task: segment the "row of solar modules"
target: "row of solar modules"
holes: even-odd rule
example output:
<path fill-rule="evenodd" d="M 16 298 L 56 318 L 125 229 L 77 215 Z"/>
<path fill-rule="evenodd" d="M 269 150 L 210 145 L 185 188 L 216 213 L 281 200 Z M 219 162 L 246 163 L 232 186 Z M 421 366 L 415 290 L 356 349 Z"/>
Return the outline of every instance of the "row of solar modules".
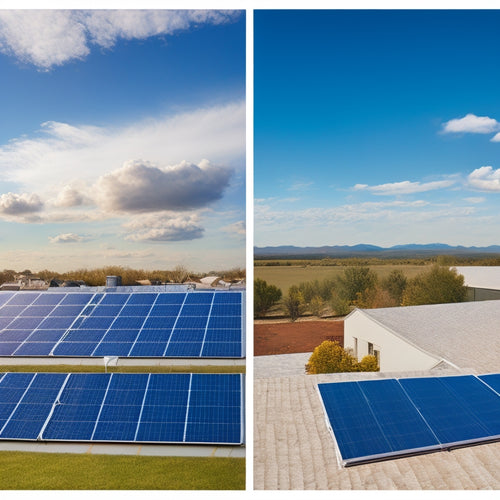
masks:
<path fill-rule="evenodd" d="M 329 425 L 333 433 L 343 465 L 347 466 L 382 459 L 444 449 L 500 439 L 500 373 L 480 376 L 460 376 L 396 379 L 317 384 Z"/>
<path fill-rule="evenodd" d="M 37 292 L 0 292 L 0 356 L 101 356 L 142 357 L 244 357 L 243 318 L 243 292 L 191 292 L 175 292 L 153 293 L 123 293 L 115 292 L 101 293 L 73 292 L 65 293 Z"/>
<path fill-rule="evenodd" d="M 144 374 L 100 373 L 96 374 L 82 373 L 8 373 L 0 375 L 0 439 L 7 440 L 118 442 L 224 444 L 238 445 L 244 443 L 244 405 L 243 400 L 244 376 L 240 374 Z"/>

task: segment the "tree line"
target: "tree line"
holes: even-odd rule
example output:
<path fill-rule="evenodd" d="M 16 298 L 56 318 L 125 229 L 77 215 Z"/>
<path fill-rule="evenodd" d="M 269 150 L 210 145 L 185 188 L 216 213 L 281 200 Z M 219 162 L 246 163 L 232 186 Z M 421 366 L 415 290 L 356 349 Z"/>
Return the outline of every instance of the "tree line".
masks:
<path fill-rule="evenodd" d="M 409 280 L 400 269 L 394 269 L 385 279 L 379 279 L 377 274 L 367 266 L 347 267 L 339 277 L 304 282 L 290 287 L 287 294 L 283 296 L 281 290 L 273 285 L 268 285 L 263 279 L 256 279 L 254 283 L 254 314 L 257 318 L 264 317 L 269 310 L 280 301 L 284 312 L 293 322 L 306 312 L 319 317 L 328 309 L 335 315 L 340 316 L 348 314 L 354 307 L 363 308 L 373 308 L 460 302 L 466 301 L 467 289 L 464 284 L 464 277 L 452 269 L 435 263 L 430 269 L 419 274 Z"/>
<path fill-rule="evenodd" d="M 208 273 L 197 273 L 190 271 L 182 265 L 179 265 L 170 270 L 155 270 L 133 269 L 127 267 L 117 266 L 108 266 L 100 268 L 88 269 L 81 269 L 60 273 L 50 270 L 42 270 L 36 273 L 37 277 L 47 282 L 54 280 L 66 280 L 83 281 L 89 286 L 99 286 L 106 285 L 106 276 L 122 276 L 122 285 L 129 286 L 136 284 L 139 280 L 149 280 L 153 282 L 168 283 L 182 283 L 188 280 L 198 280 L 205 276 L 210 276 L 215 275 L 229 282 L 238 281 L 245 278 L 245 270 L 240 268 L 235 268 L 216 272 L 212 271 Z M 28 269 L 18 272 L 4 268 L 0 273 L 0 284 L 14 281 L 18 275 L 31 276 L 34 274 Z"/>

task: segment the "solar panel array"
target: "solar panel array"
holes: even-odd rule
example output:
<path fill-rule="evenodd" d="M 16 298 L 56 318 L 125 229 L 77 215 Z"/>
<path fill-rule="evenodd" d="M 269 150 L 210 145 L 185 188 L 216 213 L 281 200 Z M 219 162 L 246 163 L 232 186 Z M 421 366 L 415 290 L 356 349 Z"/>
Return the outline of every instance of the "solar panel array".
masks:
<path fill-rule="evenodd" d="M 328 423 L 333 433 L 343 465 L 352 465 L 387 458 L 472 444 L 500 439 L 500 374 L 477 376 L 460 376 L 394 379 L 318 384 Z"/>
<path fill-rule="evenodd" d="M 0 292 L 0 356 L 111 356 L 128 357 L 235 358 L 244 357 L 244 322 L 243 291 L 139 292 L 135 293 L 105 292 L 23 292 Z"/>
<path fill-rule="evenodd" d="M 0 439 L 9 440 L 116 442 L 218 444 L 242 444 L 244 440 L 243 374 L 195 374 L 55 373 L 7 373 L 0 375 Z"/>

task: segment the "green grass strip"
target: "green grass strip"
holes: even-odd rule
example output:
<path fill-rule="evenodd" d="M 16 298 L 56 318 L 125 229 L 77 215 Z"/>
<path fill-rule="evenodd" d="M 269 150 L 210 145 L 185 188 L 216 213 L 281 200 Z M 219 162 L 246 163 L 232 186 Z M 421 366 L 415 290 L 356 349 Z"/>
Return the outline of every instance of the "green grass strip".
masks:
<path fill-rule="evenodd" d="M 245 486 L 245 458 L 165 457 L 70 454 L 65 453 L 0 452 L 0 481 L 1 489 L 8 490 L 48 490 L 65 490 L 69 489 L 80 490 L 243 490 Z"/>
<path fill-rule="evenodd" d="M 108 373 L 112 373 L 116 372 L 121 373 L 245 373 L 246 366 L 218 366 L 214 365 L 206 366 L 199 366 L 193 365 L 179 366 L 175 365 L 173 366 L 115 366 L 106 368 Z M 82 365 L 0 365 L 0 372 L 41 372 L 84 373 L 105 372 L 104 366 Z"/>

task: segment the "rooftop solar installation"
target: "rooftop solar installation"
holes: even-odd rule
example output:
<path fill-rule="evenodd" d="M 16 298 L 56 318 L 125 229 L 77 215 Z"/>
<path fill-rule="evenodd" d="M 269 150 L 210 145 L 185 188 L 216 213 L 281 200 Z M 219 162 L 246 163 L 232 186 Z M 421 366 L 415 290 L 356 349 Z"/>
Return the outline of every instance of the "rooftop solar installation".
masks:
<path fill-rule="evenodd" d="M 327 424 L 332 432 L 342 465 L 346 466 L 419 453 L 441 450 L 500 439 L 500 374 L 480 376 L 459 376 L 392 379 L 317 384 L 327 420 Z"/>
<path fill-rule="evenodd" d="M 239 374 L 156 374 L 92 373 L 8 373 L 0 375 L 0 440 L 58 441 L 215 444 L 239 445 L 244 443 L 244 376 Z"/>
<path fill-rule="evenodd" d="M 229 358 L 245 358 L 244 339 L 244 291 L 123 292 L 117 290 L 112 292 L 4 292 L 0 292 L 0 356 L 73 356 L 96 357 L 113 356 L 128 357 Z"/>

